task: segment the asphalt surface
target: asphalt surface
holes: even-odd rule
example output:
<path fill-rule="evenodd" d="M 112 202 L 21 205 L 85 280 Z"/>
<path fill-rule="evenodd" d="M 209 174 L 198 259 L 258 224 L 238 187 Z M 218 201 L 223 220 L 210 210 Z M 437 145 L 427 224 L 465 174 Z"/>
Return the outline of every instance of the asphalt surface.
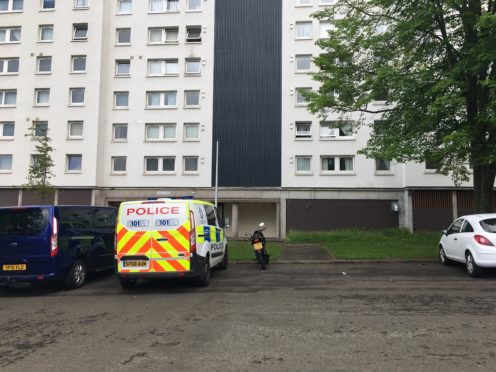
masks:
<path fill-rule="evenodd" d="M 467 277 L 462 266 L 443 267 L 433 263 L 375 263 L 371 264 L 271 264 L 266 272 L 259 270 L 256 265 L 231 265 L 227 271 L 215 271 L 209 288 L 197 288 L 184 281 L 143 282 L 133 291 L 123 292 L 111 273 L 98 274 L 82 289 L 67 292 L 56 285 L 16 288 L 0 295 L 0 368 L 2 372 L 15 371 L 249 371 L 494 371 L 496 359 L 496 275 L 493 271 L 481 280 Z"/>

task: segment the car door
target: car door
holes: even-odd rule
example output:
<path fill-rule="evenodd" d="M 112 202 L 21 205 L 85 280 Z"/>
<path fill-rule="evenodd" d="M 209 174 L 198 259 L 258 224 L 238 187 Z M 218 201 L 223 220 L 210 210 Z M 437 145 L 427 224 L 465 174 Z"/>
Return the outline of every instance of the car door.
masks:
<path fill-rule="evenodd" d="M 473 227 L 468 220 L 465 220 L 462 226 L 461 231 L 458 238 L 456 246 L 457 252 L 457 257 L 459 257 L 463 259 L 465 259 L 465 252 L 473 240 L 474 233 L 474 229 Z"/>
<path fill-rule="evenodd" d="M 219 226 L 217 219 L 217 214 L 214 206 L 209 204 L 205 204 L 204 206 L 208 224 L 210 250 L 211 254 L 211 262 L 212 266 L 214 266 L 222 261 L 224 248 L 223 239 L 223 230 Z"/>
<path fill-rule="evenodd" d="M 457 260 L 461 260 L 458 246 L 460 235 L 461 228 L 465 219 L 459 219 L 454 221 L 447 231 L 446 236 L 443 242 L 443 246 L 445 253 L 448 258 Z"/>

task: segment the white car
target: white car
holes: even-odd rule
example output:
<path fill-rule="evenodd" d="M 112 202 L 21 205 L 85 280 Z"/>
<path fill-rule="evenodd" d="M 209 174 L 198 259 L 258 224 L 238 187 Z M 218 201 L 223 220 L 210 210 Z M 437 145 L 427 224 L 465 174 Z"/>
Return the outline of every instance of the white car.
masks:
<path fill-rule="evenodd" d="M 483 268 L 496 267 L 496 214 L 477 214 L 463 216 L 454 221 L 446 231 L 445 229 L 439 243 L 439 254 L 440 260 L 443 265 L 448 265 L 452 260 L 466 264 L 467 273 L 472 277 L 477 277 L 482 275 Z"/>

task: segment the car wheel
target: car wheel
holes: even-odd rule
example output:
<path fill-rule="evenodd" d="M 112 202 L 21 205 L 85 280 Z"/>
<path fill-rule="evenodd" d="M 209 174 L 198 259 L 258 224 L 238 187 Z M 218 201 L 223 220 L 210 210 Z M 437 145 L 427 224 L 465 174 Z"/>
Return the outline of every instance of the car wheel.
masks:
<path fill-rule="evenodd" d="M 466 268 L 467 272 L 470 277 L 480 277 L 482 274 L 482 270 L 476 263 L 471 253 L 467 251 L 466 256 Z"/>
<path fill-rule="evenodd" d="M 76 260 L 72 266 L 64 282 L 65 286 L 69 289 L 74 289 L 81 288 L 86 283 L 87 275 L 87 267 L 86 263 L 82 260 Z"/>
<path fill-rule="evenodd" d="M 441 264 L 444 265 L 449 265 L 451 262 L 446 256 L 444 249 L 442 246 L 439 246 L 439 259 Z"/>
<path fill-rule="evenodd" d="M 128 290 L 135 288 L 135 287 L 137 283 L 137 279 L 131 279 L 119 278 L 119 281 L 122 288 Z"/>
<path fill-rule="evenodd" d="M 221 270 L 226 270 L 228 267 L 228 250 L 227 246 L 226 246 L 224 255 L 223 260 L 219 263 L 218 268 Z"/>
<path fill-rule="evenodd" d="M 197 277 L 196 282 L 197 286 L 205 287 L 209 286 L 211 271 L 209 260 L 209 257 L 207 256 L 204 261 L 204 263 L 201 270 L 201 274 Z"/>

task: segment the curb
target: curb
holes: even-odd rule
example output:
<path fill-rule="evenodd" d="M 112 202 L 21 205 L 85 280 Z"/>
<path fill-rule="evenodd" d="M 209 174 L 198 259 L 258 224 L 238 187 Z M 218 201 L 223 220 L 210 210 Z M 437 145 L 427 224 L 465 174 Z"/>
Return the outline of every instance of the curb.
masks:
<path fill-rule="evenodd" d="M 375 260 L 305 260 L 283 261 L 271 261 L 270 264 L 333 264 L 337 265 L 348 264 L 392 264 L 405 263 L 426 264 L 435 263 L 439 261 L 436 259 L 379 259 Z M 253 260 L 248 261 L 230 261 L 230 263 L 235 264 L 253 264 L 257 262 Z"/>

